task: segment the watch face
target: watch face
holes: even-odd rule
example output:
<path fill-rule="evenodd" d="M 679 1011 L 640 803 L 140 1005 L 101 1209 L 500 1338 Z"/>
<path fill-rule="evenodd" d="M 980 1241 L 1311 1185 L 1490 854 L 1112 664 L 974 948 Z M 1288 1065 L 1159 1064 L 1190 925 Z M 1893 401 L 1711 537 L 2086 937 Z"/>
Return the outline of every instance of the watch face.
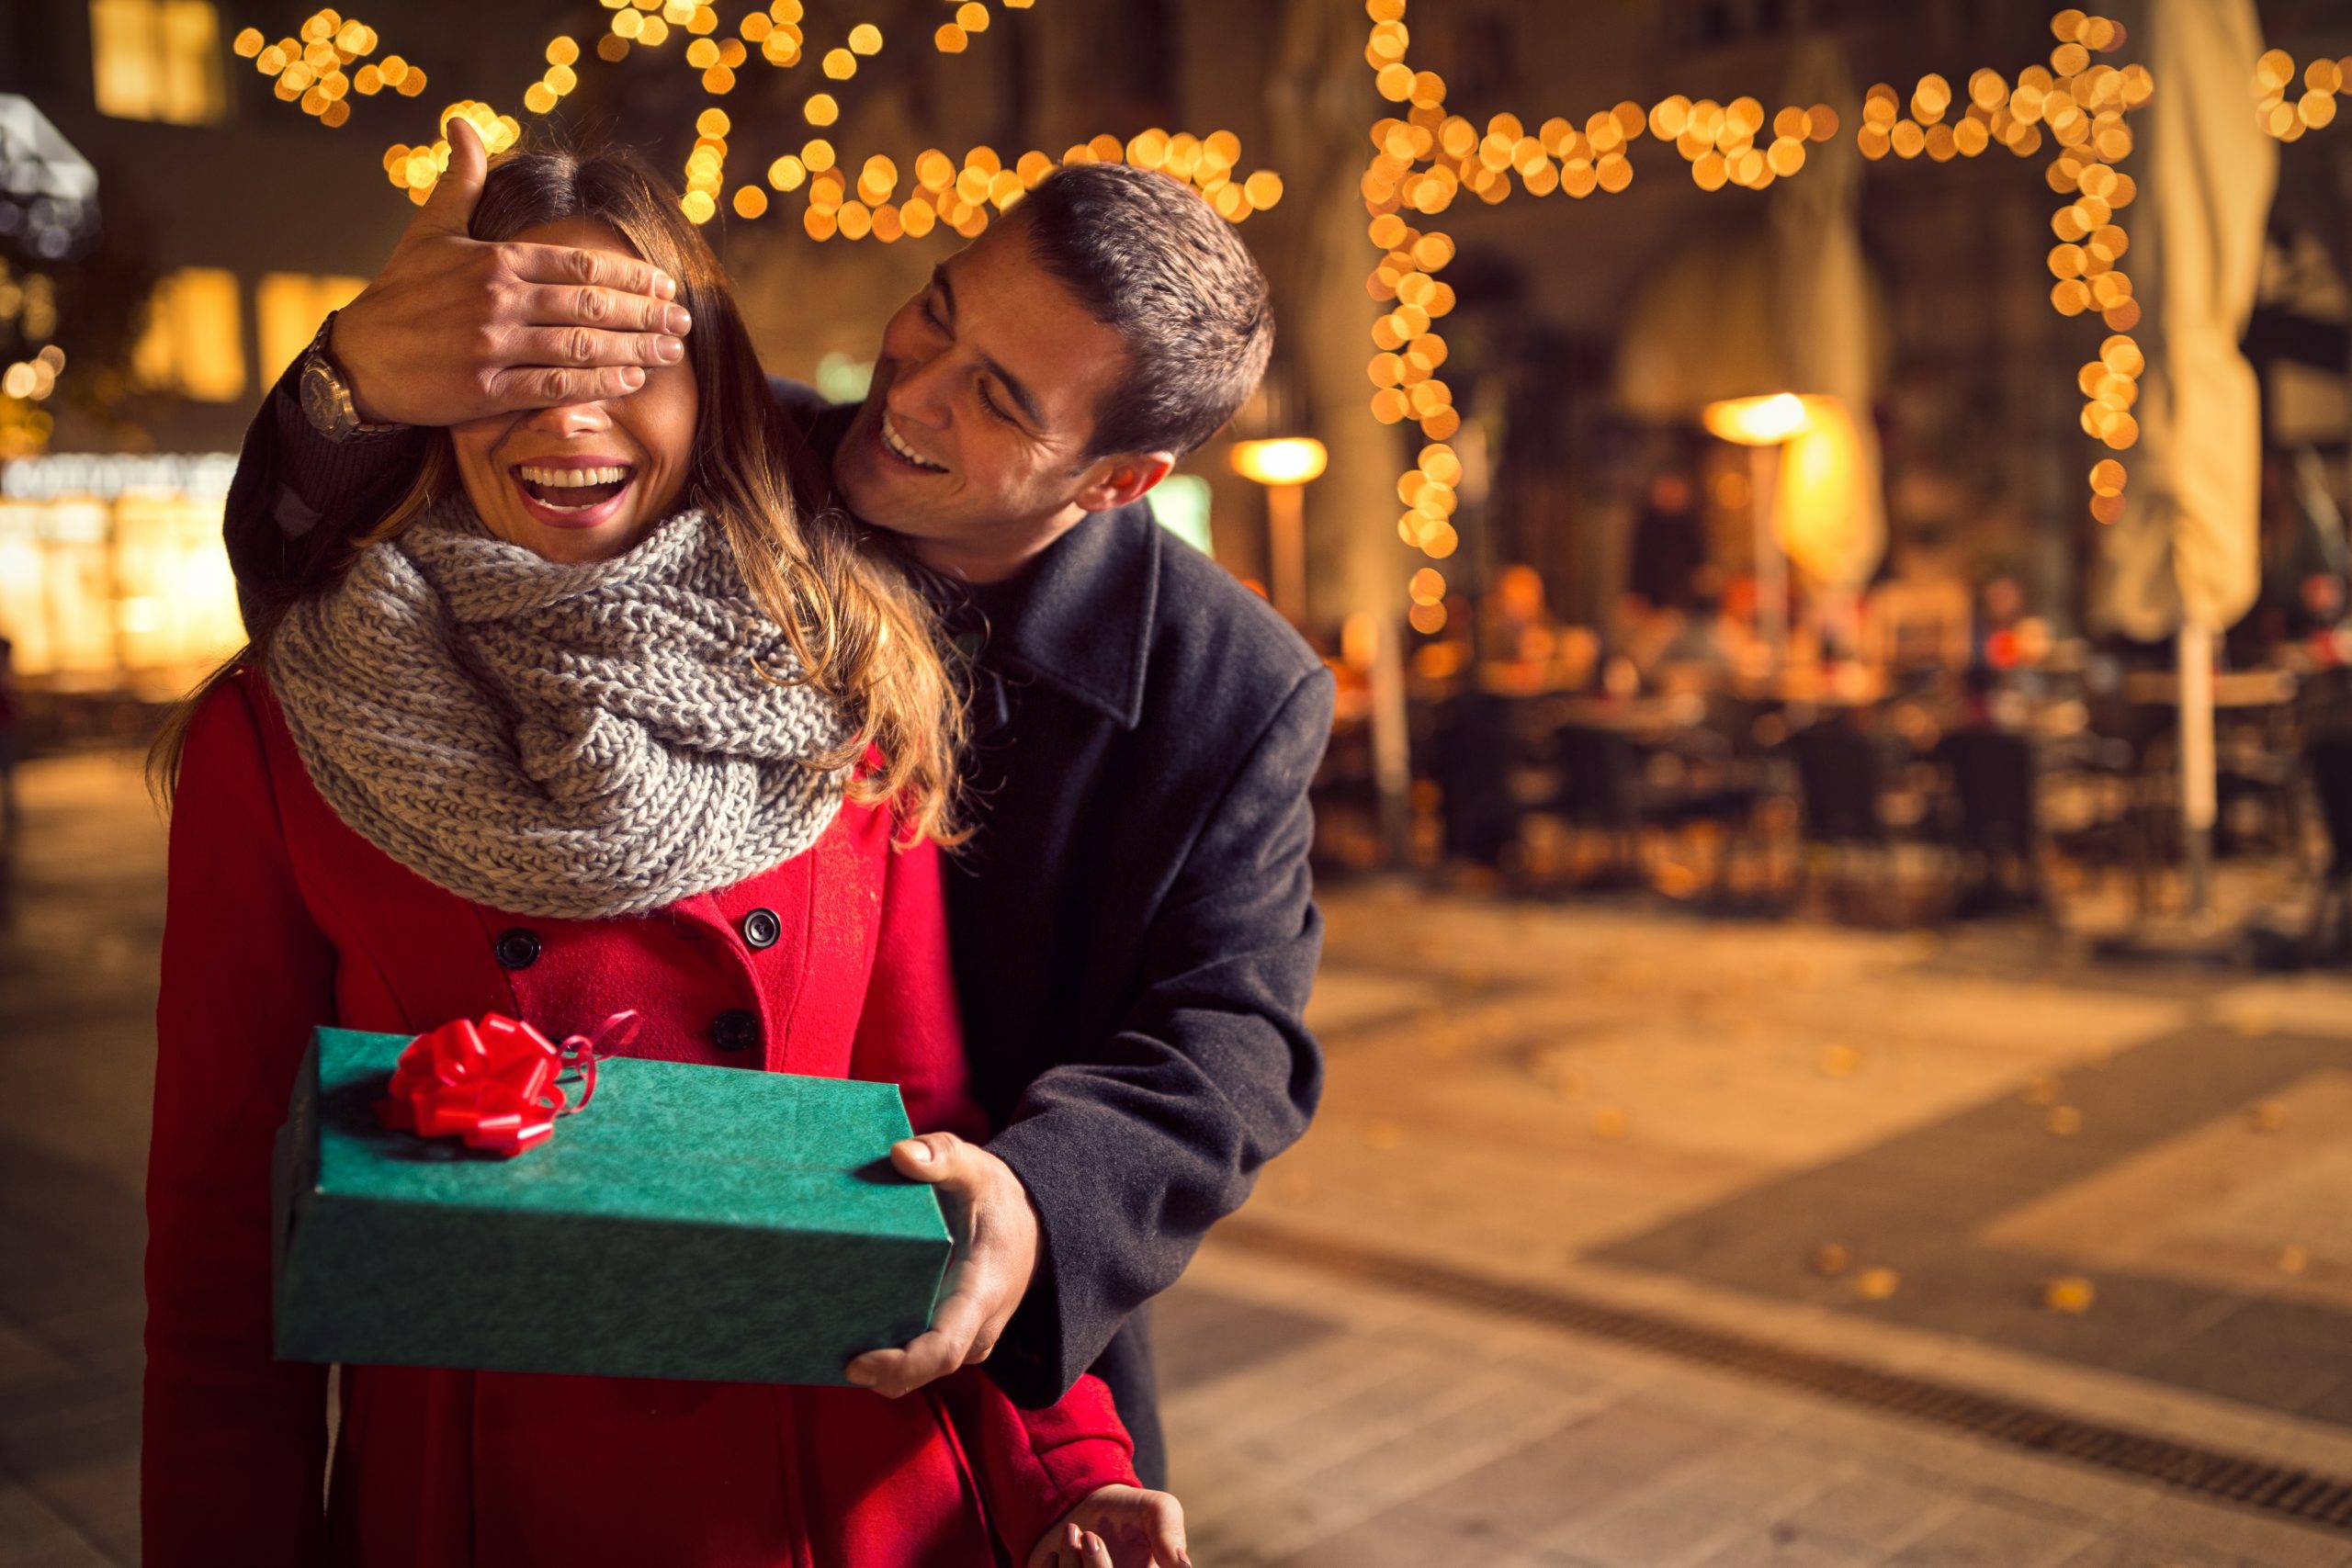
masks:
<path fill-rule="evenodd" d="M 313 354 L 305 365 L 300 382 L 301 402 L 305 413 L 313 426 L 324 434 L 334 434 L 347 427 L 348 422 L 345 403 L 331 371 Z"/>

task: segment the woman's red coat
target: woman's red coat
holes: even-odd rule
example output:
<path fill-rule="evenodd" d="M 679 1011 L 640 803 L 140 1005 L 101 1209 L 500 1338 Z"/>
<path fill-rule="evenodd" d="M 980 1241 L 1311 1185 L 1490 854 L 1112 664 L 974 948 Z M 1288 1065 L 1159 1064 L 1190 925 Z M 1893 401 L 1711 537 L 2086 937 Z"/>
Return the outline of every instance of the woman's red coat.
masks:
<path fill-rule="evenodd" d="M 888 813 L 848 805 L 815 848 L 745 883 L 639 918 L 579 922 L 510 915 L 468 902 L 402 868 L 341 823 L 310 782 L 264 682 L 243 673 L 216 689 L 193 720 L 172 825 L 151 1171 L 143 1517 L 148 1563 L 637 1564 L 885 1568 L 1020 1562 L 1046 1526 L 1099 1485 L 1133 1483 L 1131 1448 L 1100 1382 L 1089 1377 L 1051 1410 L 1021 1412 L 973 1370 L 895 1403 L 862 1390 L 363 1367 L 345 1368 L 327 1506 L 327 1369 L 271 1357 L 269 1154 L 311 1028 L 321 1022 L 399 1033 L 495 1010 L 524 1018 L 558 1039 L 629 1007 L 642 1015 L 632 1055 L 900 1083 L 916 1129 L 984 1135 L 965 1085 L 935 852 L 891 850 Z M 756 1015 L 758 1043 L 730 1054 L 713 1043 L 713 1020 L 731 1009 Z M 520 970 L 499 962 L 497 938 L 517 927 L 538 938 L 539 955 Z M 742 932 L 754 908 L 778 917 L 781 939 L 756 950 Z M 567 1305 L 585 1317 L 620 1309 L 593 1299 Z"/>

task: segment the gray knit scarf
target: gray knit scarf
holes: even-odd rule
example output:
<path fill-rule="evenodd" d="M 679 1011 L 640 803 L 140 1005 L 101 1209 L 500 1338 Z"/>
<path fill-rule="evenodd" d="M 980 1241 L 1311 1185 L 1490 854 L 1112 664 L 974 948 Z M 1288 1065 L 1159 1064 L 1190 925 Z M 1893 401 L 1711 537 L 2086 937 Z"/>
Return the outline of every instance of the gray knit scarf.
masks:
<path fill-rule="evenodd" d="M 311 779 L 345 822 L 402 865 L 467 899 L 523 914 L 581 919 L 646 912 L 747 878 L 808 849 L 836 817 L 847 777 L 808 763 L 854 733 L 836 703 L 805 684 L 782 684 L 802 670 L 780 627 L 762 615 L 745 587 L 719 525 L 699 510 L 673 515 L 621 557 L 592 564 L 556 563 L 490 535 L 463 500 L 438 504 L 396 538 L 367 549 L 337 588 L 292 610 L 274 637 L 266 671 Z"/>

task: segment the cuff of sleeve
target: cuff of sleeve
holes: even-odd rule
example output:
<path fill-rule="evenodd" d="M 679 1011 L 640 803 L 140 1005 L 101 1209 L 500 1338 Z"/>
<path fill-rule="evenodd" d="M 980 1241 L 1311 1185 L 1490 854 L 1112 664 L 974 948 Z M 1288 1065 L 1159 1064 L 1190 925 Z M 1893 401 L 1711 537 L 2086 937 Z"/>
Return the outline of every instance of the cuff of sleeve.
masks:
<path fill-rule="evenodd" d="M 297 377 L 300 362 L 299 358 L 271 391 L 270 400 L 278 435 L 279 484 L 299 505 L 286 505 L 288 497 L 282 494 L 274 512 L 282 534 L 296 538 L 309 532 L 323 513 L 329 498 L 355 493 L 395 466 L 404 467 L 429 433 L 414 426 L 357 436 L 338 444 L 315 428 L 301 405 Z"/>
<path fill-rule="evenodd" d="M 1056 1267 L 1080 1231 L 1069 1184 L 1047 1179 L 1054 1167 L 1049 1136 L 1035 1117 L 1008 1126 L 986 1145 L 1021 1179 L 1039 1216 L 1039 1254 L 1033 1282 L 983 1368 L 1016 1406 L 1040 1410 L 1061 1399 L 1101 1354 L 1109 1334 L 1099 1343 L 1073 1345 L 1066 1325 L 1082 1315 L 1065 1301 L 1064 1282 L 1070 1271 Z"/>
<path fill-rule="evenodd" d="M 1025 1562 L 1038 1541 L 1073 1509 L 1102 1488 L 1114 1485 L 1142 1486 L 1134 1471 L 1131 1451 L 1125 1445 L 1106 1438 L 1069 1442 L 1039 1457 L 1053 1485 L 1034 1516 L 1008 1519 L 1006 1546 L 1013 1551 L 1015 1562 Z"/>

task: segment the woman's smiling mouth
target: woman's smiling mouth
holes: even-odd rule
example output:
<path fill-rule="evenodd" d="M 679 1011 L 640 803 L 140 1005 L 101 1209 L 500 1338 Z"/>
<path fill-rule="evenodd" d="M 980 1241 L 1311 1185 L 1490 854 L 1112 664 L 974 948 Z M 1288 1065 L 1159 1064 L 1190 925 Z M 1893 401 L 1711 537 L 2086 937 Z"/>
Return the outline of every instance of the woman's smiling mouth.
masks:
<path fill-rule="evenodd" d="M 635 465 L 616 458 L 594 457 L 583 459 L 535 460 L 512 465 L 508 472 L 526 508 L 535 519 L 554 527 L 597 527 L 617 515 L 621 503 L 635 481 Z"/>

